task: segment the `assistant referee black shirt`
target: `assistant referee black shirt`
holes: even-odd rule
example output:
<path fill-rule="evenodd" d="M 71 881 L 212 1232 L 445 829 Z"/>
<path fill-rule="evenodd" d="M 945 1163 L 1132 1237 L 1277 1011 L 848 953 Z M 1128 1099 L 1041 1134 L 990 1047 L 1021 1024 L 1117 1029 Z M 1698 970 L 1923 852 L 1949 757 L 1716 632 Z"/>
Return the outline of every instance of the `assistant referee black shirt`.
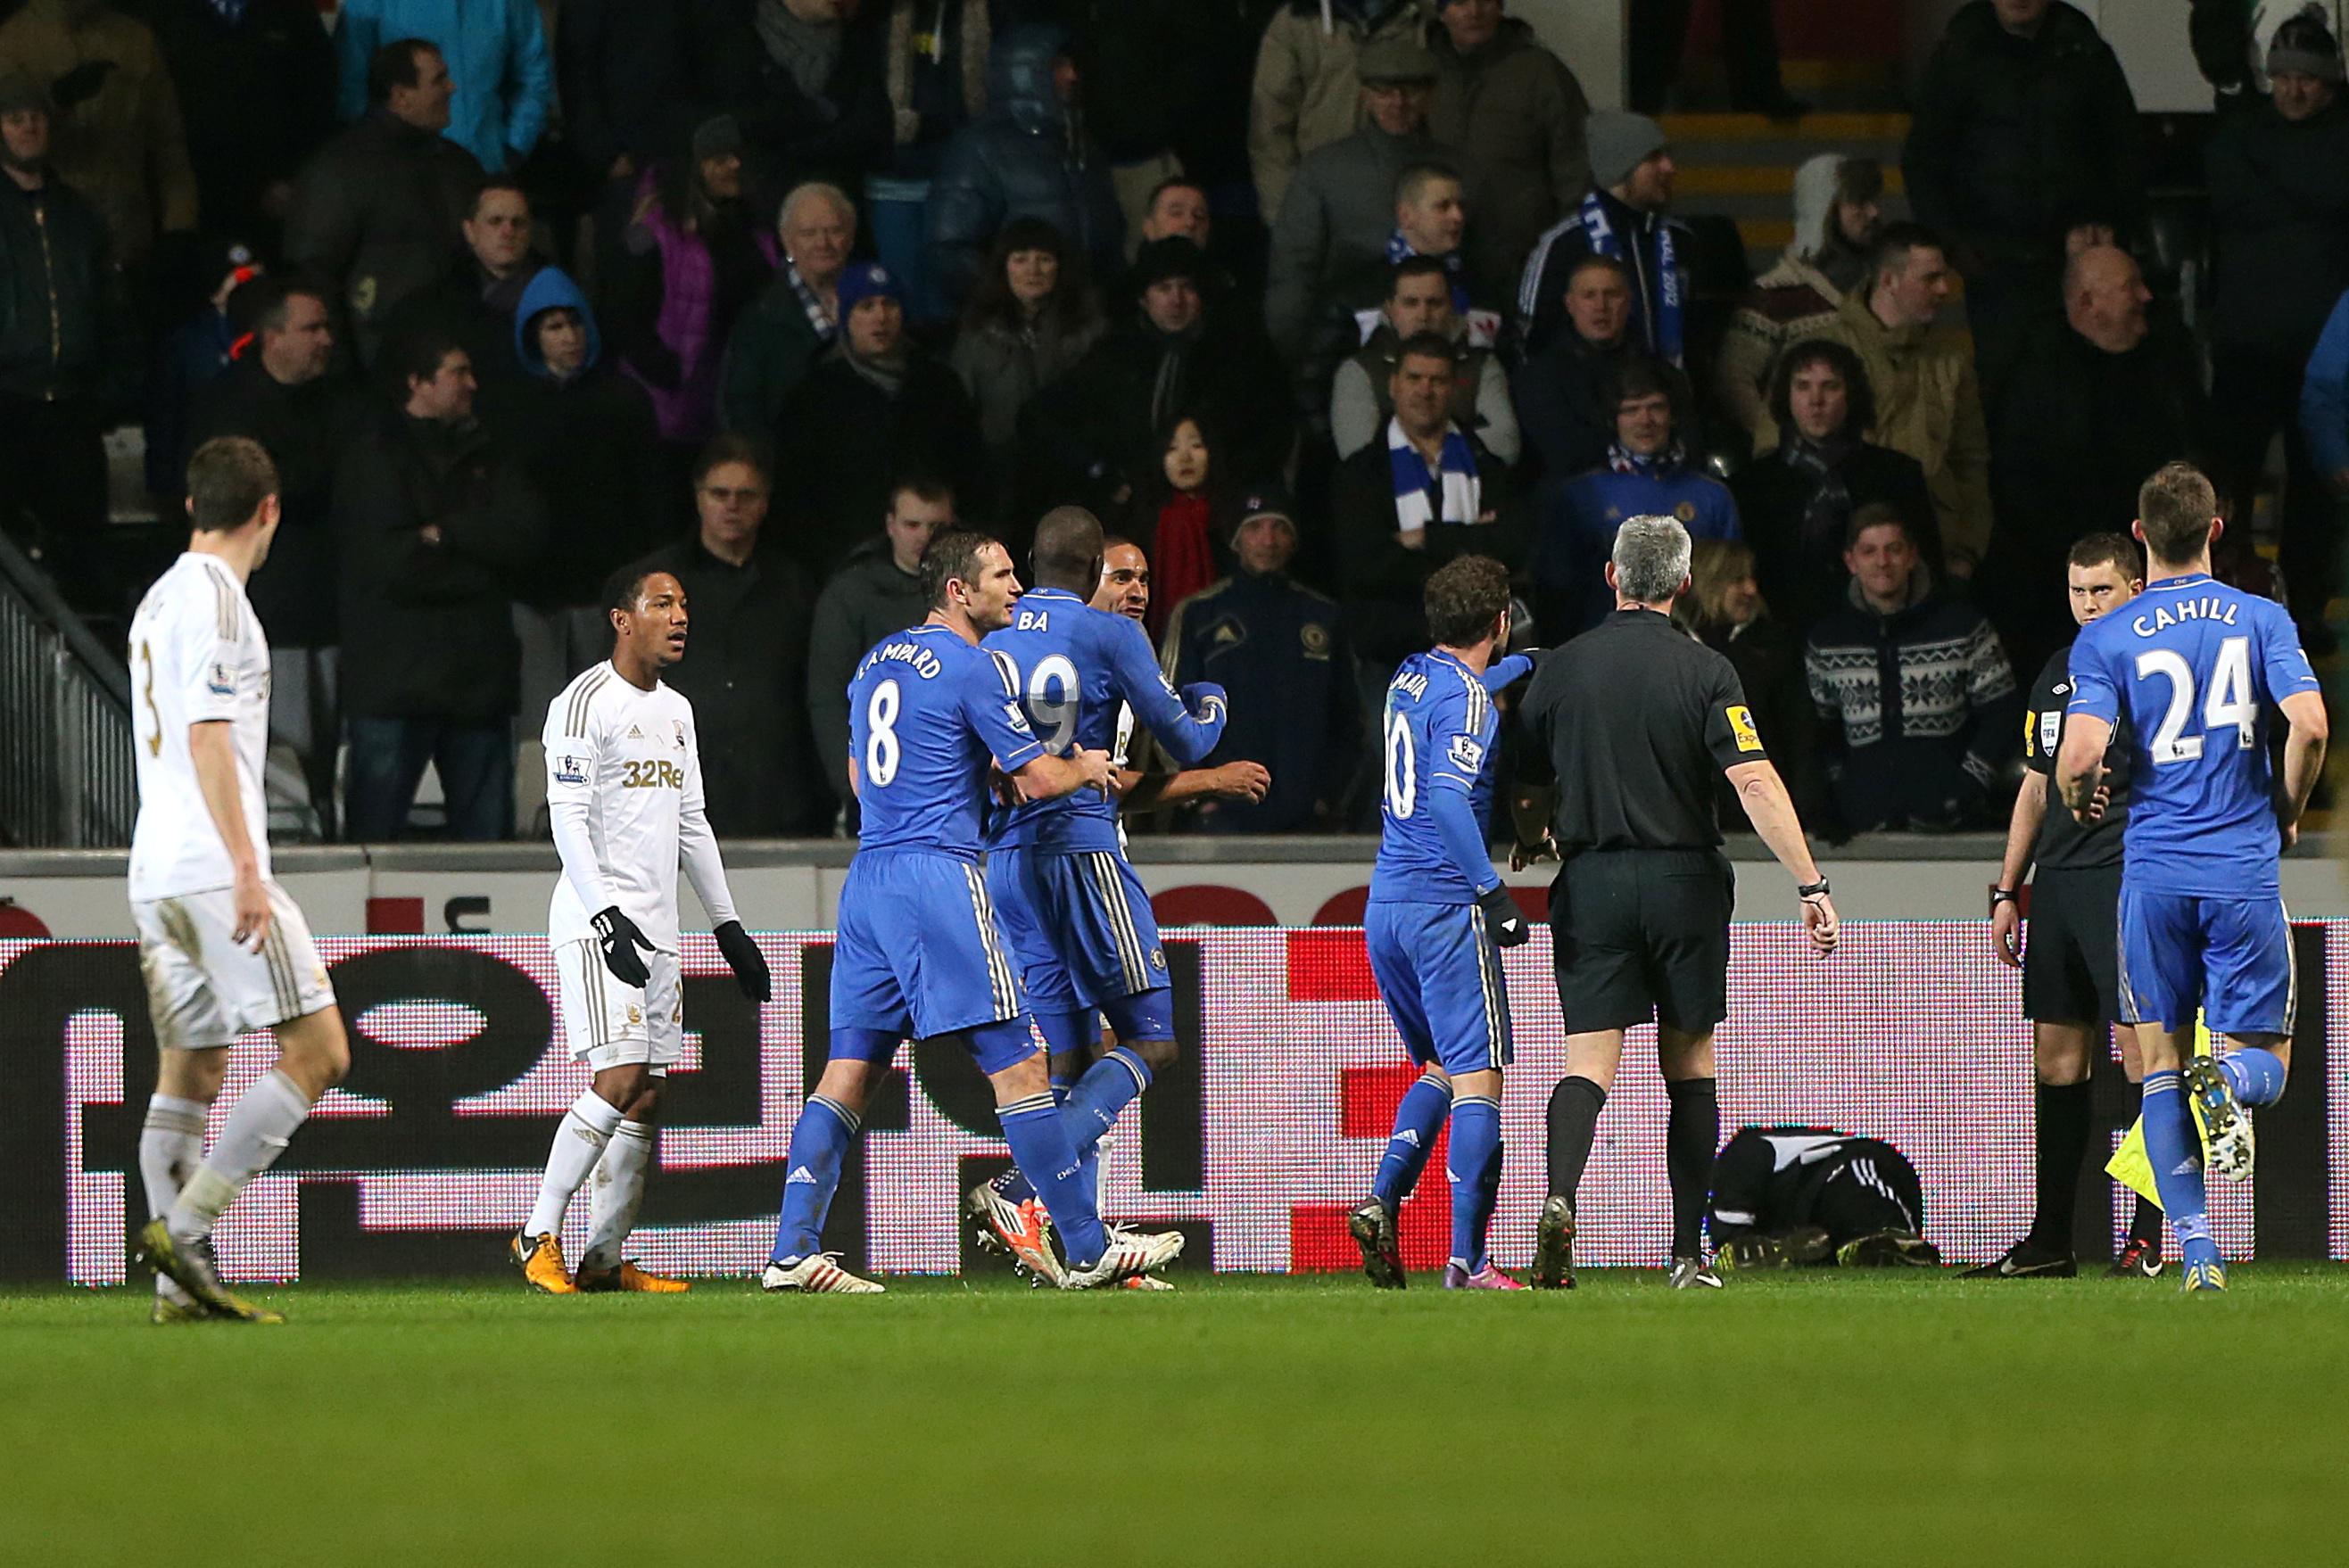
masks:
<path fill-rule="evenodd" d="M 1524 719 L 1536 741 L 1526 769 L 1537 782 L 1547 773 L 1558 781 L 1554 833 L 1562 854 L 1594 849 L 1715 849 L 1723 842 L 1715 810 L 1718 778 L 1727 766 L 1768 759 L 1734 669 L 1726 658 L 1689 637 L 1661 613 L 1619 608 L 1597 627 L 1543 656 L 1523 702 Z"/>
<path fill-rule="evenodd" d="M 2083 824 L 2066 809 L 2054 787 L 2053 776 L 2068 719 L 2068 702 L 2073 689 L 2069 673 L 2069 645 L 2051 655 L 2033 687 L 2025 716 L 2025 766 L 2049 779 L 2045 813 L 2034 850 L 2033 861 L 2040 871 L 2119 867 L 2123 860 L 2123 832 L 2128 810 L 2129 753 L 2125 725 L 2116 727 L 2106 755 L 2104 782 L 2110 798 L 2105 815 L 2095 823 Z"/>

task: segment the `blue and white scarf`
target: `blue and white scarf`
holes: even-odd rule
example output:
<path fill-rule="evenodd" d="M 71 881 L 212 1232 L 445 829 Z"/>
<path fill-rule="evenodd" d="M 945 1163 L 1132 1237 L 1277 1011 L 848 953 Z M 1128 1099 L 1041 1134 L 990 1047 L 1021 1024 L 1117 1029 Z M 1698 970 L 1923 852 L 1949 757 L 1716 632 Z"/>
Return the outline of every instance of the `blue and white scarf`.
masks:
<path fill-rule="evenodd" d="M 1619 474 L 1634 474 L 1654 479 L 1675 471 L 1685 465 L 1685 449 L 1677 439 L 1660 452 L 1650 454 L 1635 453 L 1619 442 L 1609 445 L 1607 462 L 1609 470 Z"/>
<path fill-rule="evenodd" d="M 1650 300 L 1651 315 L 1650 350 L 1676 366 L 1682 365 L 1684 343 L 1683 302 L 1672 227 L 1669 222 L 1660 220 L 1654 227 L 1652 290 Z M 1618 232 L 1609 218 L 1596 189 L 1584 196 L 1577 218 L 1591 252 L 1619 260 L 1639 271 L 1637 260 L 1627 252 L 1627 237 Z"/>
<path fill-rule="evenodd" d="M 1459 252 L 1455 251 L 1437 258 L 1444 263 L 1449 283 L 1449 288 L 1454 311 L 1464 318 L 1470 312 L 1469 295 L 1464 282 L 1464 263 Z M 1386 260 L 1390 268 L 1420 254 L 1398 228 L 1392 232 L 1386 246 Z"/>
<path fill-rule="evenodd" d="M 837 324 L 833 316 L 826 311 L 814 291 L 804 282 L 794 264 L 787 263 L 787 278 L 799 301 L 812 329 L 820 342 L 830 345 L 837 335 Z"/>
<path fill-rule="evenodd" d="M 1391 418 L 1386 430 L 1399 532 L 1422 531 L 1433 522 L 1474 525 L 1481 516 L 1481 484 L 1469 440 L 1456 427 L 1448 425 L 1440 455 L 1439 471 L 1431 472 L 1423 456 L 1404 432 L 1398 418 Z"/>

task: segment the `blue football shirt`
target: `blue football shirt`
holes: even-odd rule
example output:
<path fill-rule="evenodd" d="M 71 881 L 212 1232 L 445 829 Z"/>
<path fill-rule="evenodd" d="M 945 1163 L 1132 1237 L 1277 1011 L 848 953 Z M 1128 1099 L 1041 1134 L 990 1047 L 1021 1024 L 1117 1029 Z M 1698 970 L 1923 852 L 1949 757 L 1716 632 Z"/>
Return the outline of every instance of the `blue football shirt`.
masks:
<path fill-rule="evenodd" d="M 2067 710 L 2126 724 L 2131 754 L 2131 806 L 2124 843 L 2124 879 L 2138 890 L 2235 899 L 2278 893 L 2281 838 L 2274 808 L 2275 777 L 2269 748 L 2270 711 L 2282 698 L 2319 686 L 2284 607 L 2199 573 L 2155 582 L 2139 598 L 2085 628 L 2074 646 L 2070 666 L 2075 688 Z"/>
<path fill-rule="evenodd" d="M 978 850 L 989 758 L 1009 773 L 1043 753 L 1041 746 L 996 661 L 948 627 L 926 623 L 888 636 L 866 654 L 849 685 L 852 754 L 857 766 L 862 850 L 926 848 L 975 861 Z"/>
<path fill-rule="evenodd" d="M 1484 678 L 1447 654 L 1433 652 L 1411 655 L 1402 663 L 1388 687 L 1382 730 L 1383 779 L 1381 841 L 1369 894 L 1373 902 L 1475 903 L 1480 887 L 1496 881 L 1481 838 L 1492 792 L 1498 717 Z M 1448 844 L 1433 800 L 1440 792 L 1465 799 L 1472 828 L 1469 841 L 1456 838 Z M 1463 854 L 1474 862 L 1464 869 Z"/>
<path fill-rule="evenodd" d="M 1081 750 L 1114 748 L 1120 706 L 1131 706 L 1139 722 L 1157 737 L 1179 766 L 1193 763 L 1211 752 L 1225 728 L 1226 705 L 1220 687 L 1190 688 L 1200 694 L 1196 717 L 1163 676 L 1141 626 L 1127 617 L 1094 609 L 1071 592 L 1049 588 L 1027 591 L 1016 603 L 1012 624 L 986 636 L 981 645 L 1002 669 L 1044 751 L 1061 757 Z M 1026 802 L 999 813 L 989 830 L 988 846 L 1075 851 L 1120 851 L 1115 802 L 1102 789 L 1088 788 L 1052 799 Z"/>

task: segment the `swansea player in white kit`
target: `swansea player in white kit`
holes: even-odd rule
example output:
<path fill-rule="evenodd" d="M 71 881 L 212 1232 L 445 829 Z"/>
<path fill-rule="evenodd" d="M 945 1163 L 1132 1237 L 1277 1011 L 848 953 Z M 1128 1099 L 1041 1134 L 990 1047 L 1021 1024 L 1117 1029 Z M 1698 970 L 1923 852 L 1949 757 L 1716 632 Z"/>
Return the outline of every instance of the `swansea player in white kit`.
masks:
<path fill-rule="evenodd" d="M 129 631 L 139 809 L 131 850 L 129 887 L 160 1065 L 139 1149 L 150 1219 L 138 1237 L 140 1259 L 158 1274 L 157 1323 L 215 1317 L 275 1324 L 281 1315 L 238 1297 L 221 1283 L 209 1242 L 215 1222 L 250 1181 L 274 1162 L 317 1099 L 347 1072 L 348 1047 L 336 1002 L 300 912 L 272 878 L 262 780 L 267 741 L 271 657 L 243 584 L 267 554 L 279 521 L 278 477 L 265 451 L 249 439 L 207 441 L 189 462 L 190 546 L 141 598 Z M 277 1062 L 238 1098 L 207 1158 L 202 1149 L 206 1115 L 221 1090 L 230 1047 L 239 1036 L 265 1026 L 277 1036 Z"/>
<path fill-rule="evenodd" d="M 771 992 L 766 959 L 736 916 L 716 840 L 707 821 L 692 706 L 658 676 L 684 656 L 688 624 L 687 595 L 675 575 L 636 568 L 615 575 L 606 602 L 616 637 L 611 658 L 577 676 L 550 706 L 543 732 L 550 815 L 564 872 L 551 899 L 548 933 L 556 961 L 564 1028 L 574 1056 L 592 1068 L 593 1083 L 566 1111 L 554 1140 L 535 1206 L 511 1249 L 528 1283 L 543 1293 L 685 1290 L 685 1283 L 652 1274 L 622 1259 L 653 1162 L 660 1095 L 669 1068 L 680 1058 L 683 1037 L 677 879 L 681 861 L 712 923 L 719 946 L 746 995 L 764 1003 Z M 594 1174 L 594 1225 L 575 1278 L 566 1270 L 559 1236 L 571 1200 Z"/>

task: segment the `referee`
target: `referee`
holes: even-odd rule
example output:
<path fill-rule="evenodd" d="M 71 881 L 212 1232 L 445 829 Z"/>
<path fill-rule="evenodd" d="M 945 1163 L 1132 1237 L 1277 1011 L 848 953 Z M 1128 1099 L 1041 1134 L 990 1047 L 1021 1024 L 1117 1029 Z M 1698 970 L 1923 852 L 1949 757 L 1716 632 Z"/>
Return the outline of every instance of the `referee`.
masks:
<path fill-rule="evenodd" d="M 2014 805 L 2002 871 L 1991 896 L 1991 935 L 1999 959 L 2023 970 L 2023 1009 L 2033 1026 L 2035 1213 L 2029 1233 L 1999 1257 L 1969 1272 L 1966 1278 L 2075 1277 L 2075 1216 L 2083 1165 L 2092 1145 L 2091 1068 L 2113 1023 L 2130 1082 L 2143 1079 L 2134 1028 L 2124 1019 L 2118 982 L 2117 921 L 2128 785 L 2126 736 L 2107 749 L 2103 783 L 2085 824 L 2063 809 L 2049 810 L 2049 790 L 2071 692 L 2068 645 L 2052 655 L 2033 687 L 2025 719 L 2025 775 Z M 2067 589 L 2073 618 L 2081 627 L 2116 611 L 2143 590 L 2144 565 L 2139 545 L 2124 535 L 2103 531 L 2078 540 L 2068 553 Z M 2107 1272 L 2114 1276 L 2154 1277 L 2161 1272 L 2160 1212 L 2139 1194 L 2125 1248 Z M 2026 947 L 2020 903 L 2023 880 L 2036 866 Z"/>
<path fill-rule="evenodd" d="M 1721 1286 L 1702 1253 L 1702 1228 L 1719 1130 L 1712 1036 L 1726 1016 L 1728 933 L 1734 883 L 1714 814 L 1714 773 L 1724 773 L 1759 836 L 1794 877 L 1810 944 L 1823 954 L 1837 944 L 1838 919 L 1730 662 L 1674 628 L 1667 611 L 1690 584 L 1691 540 L 1671 518 L 1637 517 L 1620 525 L 1605 573 L 1618 607 L 1602 624 L 1542 660 L 1524 701 L 1531 792 L 1519 796 L 1520 822 L 1541 820 L 1545 782 L 1554 784 L 1555 847 L 1564 861 L 1550 894 L 1554 963 L 1567 1033 L 1568 1073 L 1548 1101 L 1548 1194 L 1540 1217 L 1532 1283 L 1570 1289 L 1576 1192 L 1629 1028 L 1654 1019 L 1670 1109 L 1666 1152 L 1673 1210 L 1671 1286 Z"/>

